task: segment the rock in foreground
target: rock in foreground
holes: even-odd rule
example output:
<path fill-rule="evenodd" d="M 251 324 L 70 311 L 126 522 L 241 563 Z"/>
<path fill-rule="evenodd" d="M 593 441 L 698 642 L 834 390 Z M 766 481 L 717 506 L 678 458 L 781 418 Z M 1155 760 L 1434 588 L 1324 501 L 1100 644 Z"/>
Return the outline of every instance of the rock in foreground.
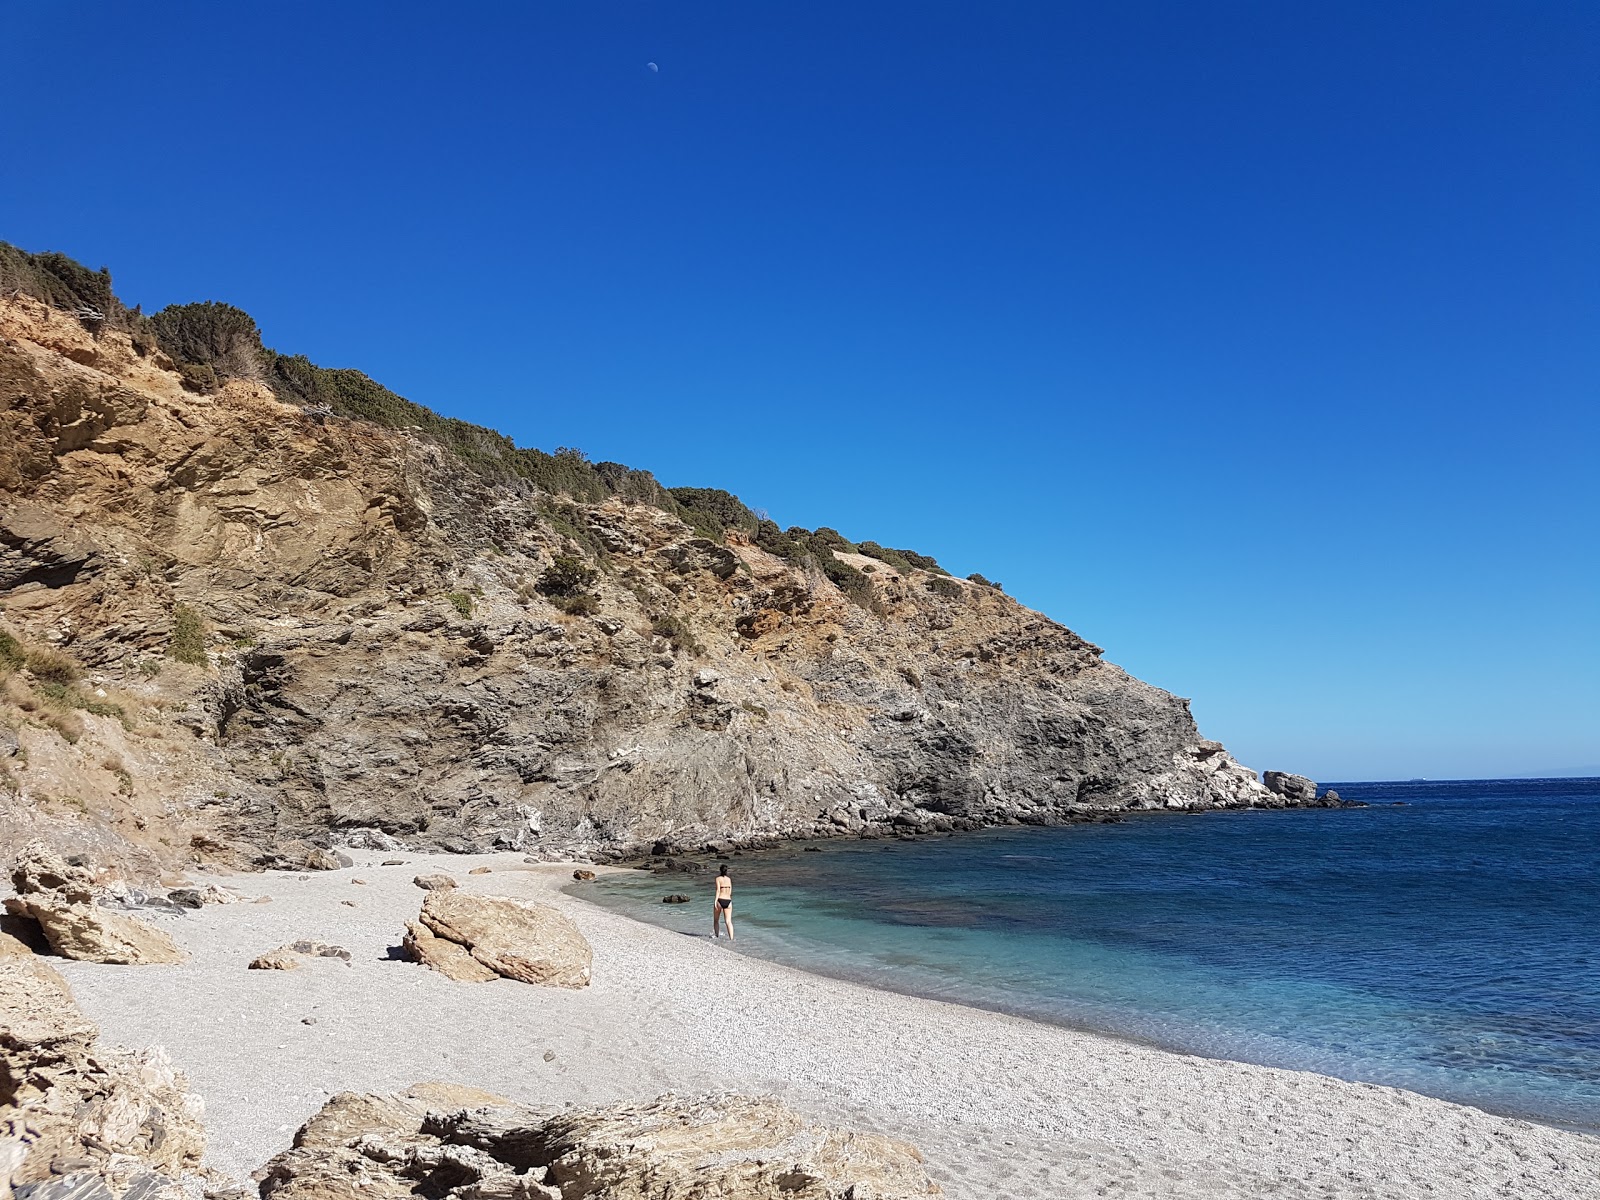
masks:
<path fill-rule="evenodd" d="M 571 988 L 587 987 L 591 979 L 592 951 L 585 938 L 565 915 L 550 907 L 506 898 L 469 895 L 450 889 L 430 892 L 423 904 L 418 925 L 412 925 L 404 944 L 412 957 L 456 979 L 471 980 L 488 978 L 467 966 L 466 957 L 492 973 L 528 983 Z M 443 940 L 464 951 L 466 958 L 434 943 Z"/>
<path fill-rule="evenodd" d="M 72 1195 L 136 1196 L 143 1200 L 182 1200 L 184 1193 L 175 1181 L 184 1173 L 198 1171 L 205 1148 L 200 1105 L 159 1047 L 137 1052 L 99 1045 L 97 1028 L 80 1012 L 63 978 L 38 958 L 0 960 L 0 1196 L 53 1179 L 53 1187 L 82 1186 Z"/>
<path fill-rule="evenodd" d="M 479 1093 L 432 1083 L 390 1097 L 345 1093 L 335 1097 L 297 1133 L 292 1149 L 274 1158 L 258 1174 L 263 1200 L 331 1200 L 427 1196 L 450 1200 L 504 1197 L 508 1200 L 577 1200 L 581 1197 L 633 1200 L 901 1200 L 939 1195 L 915 1147 L 888 1138 L 818 1124 L 769 1099 L 728 1096 L 692 1098 L 665 1096 L 653 1102 L 567 1110 L 553 1116 Z"/>

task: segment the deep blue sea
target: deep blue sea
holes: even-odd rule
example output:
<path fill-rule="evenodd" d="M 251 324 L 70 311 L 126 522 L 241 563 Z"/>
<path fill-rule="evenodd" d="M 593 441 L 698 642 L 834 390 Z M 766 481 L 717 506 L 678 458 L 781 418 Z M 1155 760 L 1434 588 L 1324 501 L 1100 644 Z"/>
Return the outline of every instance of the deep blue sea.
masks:
<path fill-rule="evenodd" d="M 891 989 L 967 1003 L 1203 1054 L 1398 1086 L 1500 1112 L 1589 1129 L 1600 1122 L 1600 779 L 1334 783 L 1345 799 L 1367 801 L 1369 808 L 1132 816 L 1122 824 L 994 831 L 912 841 L 845 841 L 731 858 L 739 951 Z M 710 876 L 640 874 L 608 878 L 586 895 L 639 917 L 689 933 L 709 935 Z M 664 906 L 660 897 L 675 890 L 695 893 L 692 905 Z"/>

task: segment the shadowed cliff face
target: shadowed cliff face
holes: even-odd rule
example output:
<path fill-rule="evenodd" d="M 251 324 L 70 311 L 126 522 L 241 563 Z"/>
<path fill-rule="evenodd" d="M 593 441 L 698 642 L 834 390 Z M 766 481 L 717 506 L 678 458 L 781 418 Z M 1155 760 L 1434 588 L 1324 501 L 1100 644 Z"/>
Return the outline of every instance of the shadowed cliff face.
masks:
<path fill-rule="evenodd" d="M 27 667 L 5 679 L 0 754 L 10 792 L 6 824 L 167 859 L 192 851 L 247 856 L 305 840 L 349 839 L 548 851 L 672 838 L 690 842 L 754 833 L 810 835 L 880 826 L 938 829 L 1014 820 L 1047 822 L 1131 807 L 1189 808 L 1282 803 L 1197 730 L 1183 701 L 1131 678 L 1073 633 L 989 588 L 845 554 L 873 582 L 870 608 L 740 538 L 710 542 L 661 509 L 618 501 L 580 506 L 522 484 L 491 484 L 431 443 L 364 423 L 312 416 L 239 379 L 211 397 L 186 393 L 158 354 L 142 357 L 115 331 L 95 336 L 38 302 L 16 297 L 0 303 L 0 620 L 24 645 L 59 648 L 87 668 L 78 694 L 101 697 L 89 710 L 47 694 Z M 568 615 L 535 587 L 557 554 L 579 556 L 598 571 L 591 614 Z"/>

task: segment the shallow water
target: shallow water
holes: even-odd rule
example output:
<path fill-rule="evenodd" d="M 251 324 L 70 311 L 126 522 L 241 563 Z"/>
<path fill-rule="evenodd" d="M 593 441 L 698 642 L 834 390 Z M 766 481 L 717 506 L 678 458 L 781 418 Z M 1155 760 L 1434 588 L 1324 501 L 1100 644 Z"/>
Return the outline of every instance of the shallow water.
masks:
<path fill-rule="evenodd" d="M 1600 779 L 1335 784 L 1343 796 L 1373 804 L 1365 809 L 1138 816 L 1121 824 L 995 831 L 910 842 L 848 841 L 732 859 L 740 950 L 832 975 L 1152 1042 L 1179 1050 L 1398 1086 L 1500 1112 L 1600 1130 Z M 710 876 L 608 876 L 589 895 L 601 903 L 685 932 L 709 933 Z M 679 890 L 696 895 L 692 905 L 664 906 L 660 897 Z"/>

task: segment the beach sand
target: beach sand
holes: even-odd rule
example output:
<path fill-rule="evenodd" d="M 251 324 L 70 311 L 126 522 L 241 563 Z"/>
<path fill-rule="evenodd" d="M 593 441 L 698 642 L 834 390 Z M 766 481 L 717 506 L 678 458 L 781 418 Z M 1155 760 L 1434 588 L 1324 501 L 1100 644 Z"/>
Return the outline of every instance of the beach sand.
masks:
<path fill-rule="evenodd" d="M 212 906 L 184 917 L 155 917 L 193 956 L 181 967 L 61 964 L 82 1006 L 113 1043 L 165 1046 L 206 1103 L 211 1165 L 242 1180 L 287 1144 L 296 1128 L 338 1090 L 393 1091 L 425 1079 L 468 1083 L 530 1104 L 554 1106 L 717 1090 L 772 1094 L 817 1117 L 905 1137 L 920 1146 L 949 1197 L 1408 1197 L 1578 1200 L 1600 1195 L 1600 1138 L 1499 1117 L 1415 1094 L 1302 1073 L 1192 1057 L 965 1007 L 874 990 L 751 958 L 722 943 L 637 922 L 562 893 L 573 867 L 523 865 L 517 856 L 434 856 L 356 852 L 356 869 L 301 875 L 280 872 L 214 878 L 248 897 L 271 896 L 271 903 Z M 411 877 L 438 869 L 452 874 L 468 892 L 540 899 L 567 911 L 594 945 L 594 986 L 579 992 L 502 981 L 468 985 L 388 956 L 424 899 Z M 251 957 L 299 937 L 344 945 L 354 961 L 312 960 L 295 972 L 246 970 Z"/>

